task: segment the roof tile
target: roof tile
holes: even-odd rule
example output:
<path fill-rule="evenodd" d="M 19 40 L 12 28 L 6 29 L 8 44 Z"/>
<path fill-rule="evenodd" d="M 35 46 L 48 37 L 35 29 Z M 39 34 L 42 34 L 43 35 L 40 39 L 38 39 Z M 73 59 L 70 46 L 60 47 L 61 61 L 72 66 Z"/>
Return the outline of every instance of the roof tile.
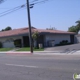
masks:
<path fill-rule="evenodd" d="M 29 28 L 25 27 L 27 28 L 13 29 L 15 30 L 4 31 L 0 32 L 0 37 L 4 37 L 16 35 L 25 34 L 29 32 Z M 50 30 L 40 29 L 32 28 L 32 32 L 38 31 L 40 33 L 50 33 L 63 34 L 76 34 L 73 32 L 62 31 L 56 30 Z"/>

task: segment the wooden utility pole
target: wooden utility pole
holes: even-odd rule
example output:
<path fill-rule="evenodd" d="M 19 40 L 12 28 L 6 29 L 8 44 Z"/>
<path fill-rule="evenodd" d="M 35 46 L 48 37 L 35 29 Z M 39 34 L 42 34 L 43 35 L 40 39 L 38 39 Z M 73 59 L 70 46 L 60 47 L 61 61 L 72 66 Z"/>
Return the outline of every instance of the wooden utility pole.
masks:
<path fill-rule="evenodd" d="M 30 11 L 29 0 L 25 0 L 27 1 L 27 10 L 28 16 L 28 20 L 29 32 L 29 37 L 30 45 L 30 49 L 31 53 L 33 53 L 33 49 L 32 38 L 31 25 L 30 15 Z"/>

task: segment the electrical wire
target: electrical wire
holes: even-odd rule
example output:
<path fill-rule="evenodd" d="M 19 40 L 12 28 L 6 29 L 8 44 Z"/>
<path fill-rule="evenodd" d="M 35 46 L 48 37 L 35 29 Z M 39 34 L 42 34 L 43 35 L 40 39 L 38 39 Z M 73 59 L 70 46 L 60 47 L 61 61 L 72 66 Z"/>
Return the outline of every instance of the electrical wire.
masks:
<path fill-rule="evenodd" d="M 35 4 L 43 3 L 50 0 L 41 0 L 43 1 L 39 1 L 32 4 Z"/>
<path fill-rule="evenodd" d="M 33 5 L 45 3 L 47 1 L 51 1 L 49 0 L 45 0 L 39 1 L 37 0 L 37 2 L 32 2 L 34 3 L 30 4 L 31 7 L 29 8 L 33 8 L 35 6 Z"/>
<path fill-rule="evenodd" d="M 1 13 L 0 14 L 7 13 L 14 10 L 24 7 L 26 4 L 25 4 L 18 6 L 12 9 L 10 9 Z"/>
<path fill-rule="evenodd" d="M 22 6 L 27 5 L 25 4 L 18 6 L 14 8 L 8 10 L 1 13 L 0 14 L 6 13 L 10 11 L 12 11 L 21 7 Z M 30 6 L 41 3 L 49 0 L 42 0 L 44 1 L 40 1 L 35 3 L 30 4 Z M 39 0 L 35 0 L 33 1 L 37 1 Z"/>
<path fill-rule="evenodd" d="M 13 12 L 17 11 L 18 10 L 22 8 L 26 7 L 27 4 L 23 4 L 23 5 L 18 6 L 12 9 L 10 9 L 1 13 L 0 13 L 0 17 L 4 16 Z M 42 0 L 42 1 L 34 0 L 34 2 L 33 3 L 30 3 L 30 6 L 36 5 L 35 4 L 43 3 L 50 0 Z M 35 2 L 35 1 L 38 1 L 38 2 Z M 35 3 L 34 2 L 35 2 Z"/>
<path fill-rule="evenodd" d="M 0 15 L 0 17 L 7 15 L 7 14 L 10 14 L 10 13 L 14 12 L 20 9 L 15 10 L 5 14 Z M 21 8 L 20 8 L 21 9 Z"/>
<path fill-rule="evenodd" d="M 34 0 L 29 3 L 32 3 L 37 1 L 39 0 Z"/>
<path fill-rule="evenodd" d="M 15 9 L 5 13 L 4 14 L 0 13 L 1 14 L 0 17 L 4 16 L 11 13 L 16 11 L 20 9 L 26 7 L 22 5 L 21 7 Z M 23 6 L 23 7 L 22 8 L 22 6 Z"/>
<path fill-rule="evenodd" d="M 6 1 L 8 0 L 0 0 L 0 4 Z M 32 3 L 40 0 L 34 0 L 29 3 Z M 1 9 L 10 9 L 8 8 L 0 8 Z"/>

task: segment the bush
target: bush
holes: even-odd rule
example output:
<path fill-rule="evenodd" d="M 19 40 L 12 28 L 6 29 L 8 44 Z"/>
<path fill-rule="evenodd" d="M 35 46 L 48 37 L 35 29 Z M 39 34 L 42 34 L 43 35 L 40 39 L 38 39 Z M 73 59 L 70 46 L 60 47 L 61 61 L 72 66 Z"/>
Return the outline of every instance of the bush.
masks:
<path fill-rule="evenodd" d="M 0 41 L 0 48 L 2 48 L 2 43 Z"/>
<path fill-rule="evenodd" d="M 59 43 L 61 45 L 67 45 L 68 44 L 68 40 L 64 40 Z"/>
<path fill-rule="evenodd" d="M 60 46 L 60 44 L 55 44 L 55 46 Z"/>
<path fill-rule="evenodd" d="M 69 43 L 68 40 L 64 40 L 62 41 L 58 44 L 54 45 L 57 46 L 58 46 L 69 45 L 73 43 Z"/>

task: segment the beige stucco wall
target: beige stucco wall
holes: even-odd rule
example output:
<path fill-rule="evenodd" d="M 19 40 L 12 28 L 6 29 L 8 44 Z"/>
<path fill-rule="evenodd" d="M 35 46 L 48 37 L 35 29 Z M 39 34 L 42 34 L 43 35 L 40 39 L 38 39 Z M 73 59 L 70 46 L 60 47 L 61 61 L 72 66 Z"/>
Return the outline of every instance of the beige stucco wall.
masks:
<path fill-rule="evenodd" d="M 63 40 L 68 40 L 69 43 L 70 41 L 70 35 L 64 34 L 55 34 L 51 35 L 52 34 L 48 35 L 45 35 L 45 42 L 47 47 L 47 42 L 50 40 L 54 40 L 54 45 L 57 44 L 58 44 Z"/>
<path fill-rule="evenodd" d="M 9 48 L 10 47 L 14 48 L 15 46 L 14 47 L 14 42 L 13 41 L 17 39 L 22 39 L 22 36 L 14 36 L 16 37 L 12 37 L 0 38 L 0 42 L 2 42 L 4 48 Z"/>
<path fill-rule="evenodd" d="M 80 43 L 80 36 L 75 35 L 74 40 L 75 43 Z"/>
<path fill-rule="evenodd" d="M 54 35 L 48 34 L 50 35 L 45 35 L 44 38 L 45 36 L 44 41 L 45 46 L 49 45 L 46 43 L 50 40 L 54 40 L 54 45 L 57 44 L 58 44 L 63 40 L 68 40 L 69 43 L 70 41 L 70 35 L 60 34 L 52 34 Z M 22 41 L 22 47 L 23 45 L 23 41 L 22 36 L 16 36 L 12 37 L 0 38 L 0 42 L 2 42 L 3 46 L 4 47 L 8 47 L 6 48 L 10 47 L 14 48 L 15 47 L 13 41 L 17 39 L 21 39 Z"/>

